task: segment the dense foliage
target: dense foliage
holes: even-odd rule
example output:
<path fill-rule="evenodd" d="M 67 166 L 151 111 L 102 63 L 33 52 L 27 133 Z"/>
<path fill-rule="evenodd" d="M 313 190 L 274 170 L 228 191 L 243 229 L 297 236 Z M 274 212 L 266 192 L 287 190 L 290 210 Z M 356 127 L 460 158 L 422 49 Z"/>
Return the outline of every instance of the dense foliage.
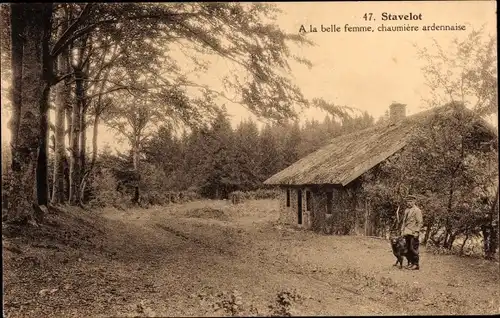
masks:
<path fill-rule="evenodd" d="M 257 123 L 251 120 L 242 121 L 233 130 L 228 115 L 221 114 L 213 124 L 182 135 L 177 134 L 171 126 L 162 126 L 144 146 L 141 160 L 140 183 L 142 204 L 160 204 L 172 202 L 171 192 L 179 192 L 184 196 L 194 197 L 193 193 L 210 198 L 229 199 L 229 193 L 252 191 L 262 188 L 262 182 L 285 167 L 329 142 L 333 138 L 341 134 L 368 127 L 373 124 L 373 118 L 366 114 L 347 120 L 342 123 L 332 120 L 329 115 L 321 122 L 314 120 L 301 125 L 295 122 L 280 124 L 266 124 L 259 130 Z M 92 191 L 96 200 L 110 190 L 113 195 L 109 194 L 110 204 L 115 204 L 114 200 L 119 184 L 123 185 L 123 198 L 126 202 L 133 194 L 133 160 L 130 154 L 112 155 L 109 150 L 99 156 Z M 250 196 L 267 198 L 270 194 L 258 193 Z M 110 178 L 114 178 L 114 183 L 110 185 Z"/>
<path fill-rule="evenodd" d="M 465 237 L 465 241 L 481 234 L 487 239 L 495 240 L 495 234 L 485 233 L 485 229 L 491 230 L 498 221 L 496 201 L 498 166 L 497 138 L 493 137 L 492 131 L 479 128 L 474 113 L 462 111 L 460 107 L 445 113 L 438 113 L 431 116 L 427 122 L 414 131 L 407 146 L 401 151 L 384 162 L 367 176 L 364 187 L 381 220 L 381 226 L 391 226 L 398 222 L 396 212 L 399 206 L 401 216 L 404 208 L 404 197 L 409 193 L 419 195 L 419 204 L 424 212 L 424 224 L 426 228 L 424 243 L 429 240 L 435 245 L 451 249 L 455 240 L 461 236 Z M 493 246 L 484 251 L 491 254 L 495 253 Z M 493 241 L 492 246 L 498 243 Z"/>
<path fill-rule="evenodd" d="M 23 223 L 33 219 L 32 206 L 66 203 L 85 205 L 89 185 L 96 166 L 99 123 L 104 121 L 129 142 L 132 152 L 133 173 L 135 181 L 133 201 L 140 201 L 140 175 L 147 172 L 141 169 L 140 161 L 146 141 L 152 137 L 161 123 L 187 126 L 196 130 L 210 123 L 222 112 L 220 100 L 225 99 L 241 105 L 259 117 L 280 120 L 296 117 L 297 110 L 309 104 L 290 77 L 290 60 L 311 67 L 310 61 L 291 53 L 290 46 L 312 44 L 304 36 L 283 32 L 274 22 L 279 11 L 274 5 L 255 3 L 117 3 L 19 4 L 2 5 L 0 13 L 1 33 L 2 90 L 7 82 L 8 98 L 2 98 L 2 106 L 11 109 L 11 174 L 14 181 L 10 183 L 11 203 L 7 209 L 10 220 Z M 224 61 L 229 72 L 210 85 L 197 79 L 218 59 Z M 87 128 L 93 126 L 91 157 L 87 150 Z M 54 159 L 49 158 L 49 138 L 53 134 Z M 48 118 L 51 107 L 55 112 L 55 118 Z M 49 172 L 54 182 L 49 185 Z"/>

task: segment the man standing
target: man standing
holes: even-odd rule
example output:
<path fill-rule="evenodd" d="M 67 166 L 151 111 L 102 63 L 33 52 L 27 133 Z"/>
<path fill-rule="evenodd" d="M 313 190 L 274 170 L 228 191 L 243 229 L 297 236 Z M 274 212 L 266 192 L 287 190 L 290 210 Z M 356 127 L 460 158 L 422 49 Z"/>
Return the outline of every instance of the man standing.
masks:
<path fill-rule="evenodd" d="M 407 200 L 407 207 L 405 210 L 401 229 L 401 233 L 405 239 L 408 251 L 408 258 L 409 264 L 407 268 L 414 270 L 419 270 L 419 234 L 421 229 L 423 225 L 423 221 L 422 212 L 416 205 L 416 196 L 409 196 Z"/>

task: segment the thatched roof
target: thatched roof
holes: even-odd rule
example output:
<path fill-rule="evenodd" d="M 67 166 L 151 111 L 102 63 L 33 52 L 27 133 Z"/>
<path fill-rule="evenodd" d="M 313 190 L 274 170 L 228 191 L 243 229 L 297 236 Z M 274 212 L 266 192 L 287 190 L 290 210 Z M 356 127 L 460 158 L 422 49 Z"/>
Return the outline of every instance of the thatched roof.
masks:
<path fill-rule="evenodd" d="M 425 111 L 407 117 L 399 122 L 381 124 L 356 132 L 334 138 L 330 144 L 310 154 L 269 178 L 263 183 L 270 185 L 318 185 L 325 184 L 345 186 L 404 147 L 415 125 L 424 122 L 434 112 L 442 112 L 450 110 L 449 106 L 445 106 Z M 488 134 L 497 135 L 497 130 L 481 120 L 481 128 L 485 128 Z"/>

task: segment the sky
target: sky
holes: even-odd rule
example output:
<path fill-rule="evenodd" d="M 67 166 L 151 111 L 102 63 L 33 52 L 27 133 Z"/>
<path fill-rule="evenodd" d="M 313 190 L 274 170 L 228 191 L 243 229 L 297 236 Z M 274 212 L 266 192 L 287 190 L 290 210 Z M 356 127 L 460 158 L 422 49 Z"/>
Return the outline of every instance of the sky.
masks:
<path fill-rule="evenodd" d="M 417 59 L 415 45 L 432 49 L 434 39 L 445 48 L 455 38 L 464 38 L 472 28 L 477 29 L 484 25 L 486 32 L 496 36 L 496 1 L 410 1 L 387 2 L 377 1 L 375 2 L 295 2 L 275 3 L 283 12 L 278 16 L 276 24 L 287 33 L 298 33 L 302 24 L 307 30 L 312 25 L 319 29 L 322 24 L 326 26 L 335 25 L 341 27 L 342 31 L 338 33 L 326 32 L 308 33 L 306 37 L 316 43 L 311 47 L 294 48 L 293 53 L 307 58 L 314 64 L 312 69 L 292 63 L 292 75 L 305 96 L 310 99 L 318 97 L 339 105 L 346 105 L 367 112 L 376 118 L 382 116 L 392 102 L 407 103 L 407 116 L 423 110 L 424 104 L 421 99 L 428 94 L 421 69 L 423 62 Z M 369 32 L 344 32 L 345 23 L 351 26 L 410 25 L 415 26 L 434 25 L 466 25 L 466 31 Z M 213 79 L 221 77 L 228 69 L 224 61 L 218 61 L 199 80 L 203 82 L 214 83 Z M 234 125 L 245 119 L 253 116 L 241 106 L 229 103 L 227 107 Z M 127 145 L 119 145 L 113 133 L 103 127 L 99 138 L 101 147 L 106 144 L 123 149 Z M 383 12 L 399 15 L 412 14 L 421 16 L 423 20 L 403 21 L 382 21 L 381 16 Z M 324 119 L 325 113 L 316 109 L 308 109 L 300 116 L 303 120 L 309 118 Z M 10 134 L 5 126 L 7 116 L 2 116 L 2 140 Z M 372 21 L 365 21 L 362 16 L 366 13 L 372 13 Z"/>
<path fill-rule="evenodd" d="M 395 101 L 407 104 L 407 113 L 411 114 L 422 110 L 422 98 L 427 92 L 421 68 L 423 64 L 417 58 L 413 44 L 423 47 L 433 47 L 433 38 L 445 47 L 455 37 L 465 37 L 468 31 L 420 31 L 416 32 L 309 33 L 308 37 L 318 45 L 301 49 L 300 54 L 310 59 L 315 67 L 311 70 L 297 68 L 294 76 L 307 98 L 320 97 L 337 104 L 351 106 L 370 113 L 375 117 L 382 116 L 391 103 Z M 451 25 L 468 23 L 476 29 L 486 23 L 486 31 L 496 35 L 496 3 L 491 1 L 477 1 L 377 2 L 351 2 L 283 3 L 279 4 L 285 14 L 278 19 L 279 26 L 288 32 L 298 32 L 301 25 L 337 25 L 343 28 L 345 24 L 361 26 L 398 25 L 407 24 L 422 26 L 436 24 Z M 422 21 L 381 21 L 382 12 L 397 14 L 422 14 Z M 366 13 L 373 13 L 374 22 L 365 21 L 362 16 Z M 315 111 L 311 110 L 308 114 L 315 116 Z"/>
<path fill-rule="evenodd" d="M 445 49 L 454 38 L 464 39 L 472 29 L 478 29 L 484 26 L 485 32 L 496 36 L 496 1 L 409 1 L 387 2 L 377 1 L 375 2 L 293 2 L 275 3 L 282 11 L 275 22 L 286 33 L 298 33 L 302 25 L 308 29 L 312 25 L 319 29 L 322 24 L 326 26 L 337 25 L 342 28 L 342 33 L 320 32 L 307 34 L 307 38 L 315 42 L 315 46 L 294 47 L 294 54 L 305 57 L 313 63 L 313 69 L 292 62 L 292 77 L 307 99 L 319 97 L 338 105 L 345 105 L 367 112 L 376 118 L 382 116 L 393 101 L 407 104 L 407 116 L 416 113 L 426 108 L 421 99 L 429 96 L 421 68 L 426 64 L 417 58 L 415 45 L 432 49 L 434 39 Z M 466 31 L 373 32 L 363 33 L 344 33 L 344 25 L 357 26 L 403 25 L 408 24 L 421 27 L 434 24 L 439 25 L 466 25 Z M 222 75 L 228 72 L 227 62 L 218 60 L 214 62 L 213 68 L 199 79 L 207 83 L 217 83 Z M 234 125 L 247 118 L 255 118 L 252 114 L 239 105 L 226 103 Z M 422 15 L 422 21 L 382 21 L 380 15 L 385 12 L 397 15 L 411 14 Z M 326 114 L 319 109 L 311 108 L 304 111 L 301 119 L 312 118 L 322 120 Z M 376 21 L 365 21 L 362 16 L 366 13 L 373 13 L 372 17 Z"/>

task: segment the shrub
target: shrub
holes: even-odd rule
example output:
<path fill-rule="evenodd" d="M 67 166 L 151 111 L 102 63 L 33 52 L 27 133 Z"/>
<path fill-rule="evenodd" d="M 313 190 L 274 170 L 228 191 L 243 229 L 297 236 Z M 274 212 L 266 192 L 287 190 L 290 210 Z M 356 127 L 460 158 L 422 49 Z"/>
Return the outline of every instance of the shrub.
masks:
<path fill-rule="evenodd" d="M 233 204 L 239 204 L 244 202 L 245 200 L 246 202 L 247 197 L 246 193 L 245 193 L 241 191 L 236 191 L 229 194 L 229 196 L 232 203 Z"/>
<path fill-rule="evenodd" d="M 185 202 L 189 202 L 201 199 L 201 195 L 197 192 L 193 190 L 185 190 L 187 191 L 183 191 L 179 192 L 181 193 L 180 197 L 181 201 Z"/>
<path fill-rule="evenodd" d="M 234 191 L 229 194 L 229 198 L 233 204 L 238 204 L 248 200 L 255 200 L 274 199 L 278 199 L 280 195 L 279 190 L 265 189 L 256 189 L 258 190 L 245 192 L 241 191 Z"/>
<path fill-rule="evenodd" d="M 302 301 L 302 295 L 298 294 L 296 290 L 284 290 L 277 293 L 274 303 L 269 306 L 270 311 L 269 316 L 274 317 L 288 317 L 292 316 L 291 310 L 294 303 Z"/>
<path fill-rule="evenodd" d="M 152 189 L 154 190 L 148 191 L 143 191 L 142 195 L 141 196 L 141 205 L 144 206 L 148 206 L 163 205 L 167 203 L 166 200 L 165 196 L 156 190 Z"/>
<path fill-rule="evenodd" d="M 258 190 L 254 191 L 254 198 L 257 199 L 279 199 L 280 195 L 280 191 L 272 189 L 256 189 Z"/>
<path fill-rule="evenodd" d="M 118 182 L 114 175 L 109 169 L 103 169 L 95 174 L 91 177 L 90 188 L 91 186 L 91 198 L 89 202 L 90 206 L 95 207 L 115 206 L 115 207 L 123 205 L 124 200 L 123 196 L 117 191 Z"/>

